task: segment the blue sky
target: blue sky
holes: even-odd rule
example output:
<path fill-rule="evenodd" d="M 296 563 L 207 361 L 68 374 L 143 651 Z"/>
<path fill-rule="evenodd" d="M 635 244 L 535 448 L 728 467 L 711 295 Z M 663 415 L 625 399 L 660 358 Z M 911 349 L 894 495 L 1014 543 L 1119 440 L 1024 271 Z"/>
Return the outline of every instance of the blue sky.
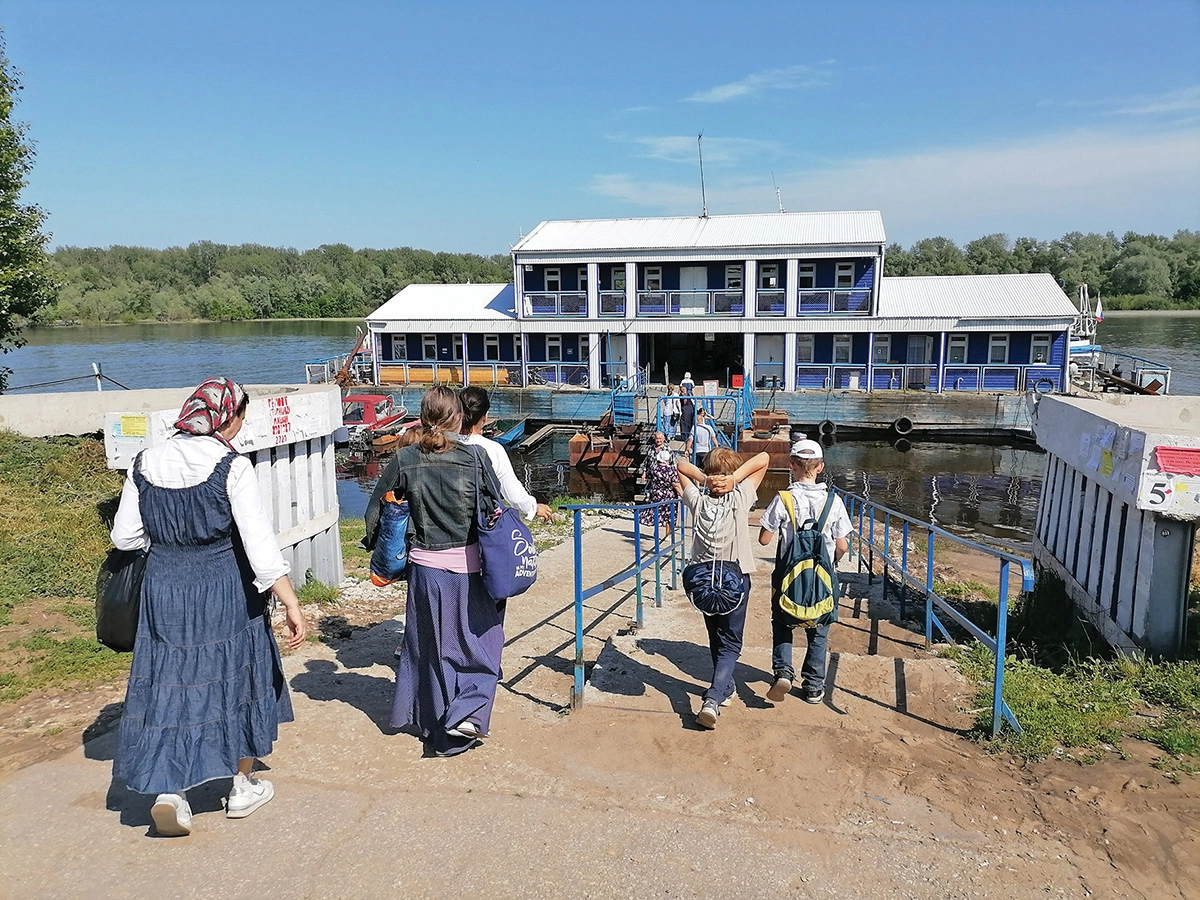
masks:
<path fill-rule="evenodd" d="M 1165 233 L 1200 227 L 1200 2 L 831 2 L 370 3 L 6 0 L 2 8 L 9 60 L 25 74 L 17 118 L 27 123 L 39 157 L 25 197 L 48 210 L 53 246 L 182 245 L 197 240 L 308 248 L 328 243 L 501 254 L 543 219 L 699 214 L 701 201 L 695 138 L 702 131 L 709 214 L 776 210 L 775 181 L 787 210 L 880 209 L 890 239 L 904 244 L 942 234 L 962 243 L 993 231 L 1050 239 L 1072 230 Z"/>

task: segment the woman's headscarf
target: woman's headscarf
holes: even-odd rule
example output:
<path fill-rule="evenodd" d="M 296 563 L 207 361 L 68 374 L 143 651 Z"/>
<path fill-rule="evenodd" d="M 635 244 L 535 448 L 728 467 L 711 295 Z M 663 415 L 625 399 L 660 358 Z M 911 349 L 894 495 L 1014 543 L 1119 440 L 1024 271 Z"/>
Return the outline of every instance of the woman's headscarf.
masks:
<path fill-rule="evenodd" d="M 245 390 L 229 378 L 217 377 L 208 380 L 199 385 L 182 406 L 180 414 L 174 425 L 178 431 L 194 435 L 207 435 L 218 436 L 217 432 L 233 419 L 245 396 Z"/>

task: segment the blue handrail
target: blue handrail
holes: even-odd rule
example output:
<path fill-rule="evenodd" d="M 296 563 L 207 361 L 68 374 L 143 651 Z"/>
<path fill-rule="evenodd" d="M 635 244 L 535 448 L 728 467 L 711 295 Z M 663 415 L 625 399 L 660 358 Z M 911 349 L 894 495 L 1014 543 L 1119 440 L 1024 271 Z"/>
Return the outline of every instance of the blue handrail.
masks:
<path fill-rule="evenodd" d="M 992 651 L 995 657 L 993 681 L 992 734 L 997 735 L 1006 720 L 1019 735 L 1021 726 L 1003 698 L 1003 693 L 1010 568 L 1013 564 L 1020 565 L 1023 591 L 1031 591 L 1034 585 L 1034 573 L 1031 561 L 1011 553 L 968 540 L 930 523 L 910 517 L 857 495 L 837 490 L 846 503 L 852 524 L 857 520 L 856 528 L 849 537 L 858 544 L 858 571 L 862 571 L 864 550 L 867 555 L 868 580 L 874 575 L 874 553 L 879 550 L 883 558 L 884 596 L 886 600 L 889 581 L 889 569 L 898 567 L 891 554 L 891 538 L 894 519 L 901 524 L 901 547 L 897 578 L 900 584 L 900 616 L 905 617 L 906 586 L 911 586 L 926 596 L 925 634 L 926 648 L 931 648 L 934 626 L 953 644 L 953 639 L 935 611 L 939 610 Z M 999 562 L 999 597 L 994 638 L 970 621 L 934 590 L 935 538 L 941 538 L 996 558 Z M 928 532 L 924 580 L 910 574 L 908 563 L 908 543 L 910 525 Z M 877 542 L 876 513 L 882 513 L 882 547 Z"/>
<path fill-rule="evenodd" d="M 677 498 L 653 503 L 637 504 L 567 504 L 561 508 L 573 511 L 574 551 L 574 575 L 575 649 L 574 678 L 570 704 L 573 709 L 582 707 L 584 692 L 584 642 L 583 605 L 584 601 L 632 577 L 636 577 L 636 627 L 644 626 L 644 607 L 642 571 L 653 565 L 655 573 L 655 607 L 662 606 L 662 565 L 665 559 L 670 561 L 671 591 L 676 588 L 685 531 L 682 515 L 685 509 Z M 586 589 L 583 584 L 581 515 L 586 510 L 616 510 L 633 513 L 634 531 L 634 562 Z M 642 510 L 669 510 L 669 542 L 664 545 L 660 538 L 658 526 L 654 530 L 654 549 L 650 554 L 643 553 L 640 516 Z"/>

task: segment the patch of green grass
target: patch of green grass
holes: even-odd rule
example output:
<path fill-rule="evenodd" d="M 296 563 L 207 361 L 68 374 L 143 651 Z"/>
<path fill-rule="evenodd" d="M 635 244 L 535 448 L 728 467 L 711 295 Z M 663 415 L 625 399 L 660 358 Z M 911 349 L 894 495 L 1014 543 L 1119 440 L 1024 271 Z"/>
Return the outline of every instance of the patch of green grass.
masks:
<path fill-rule="evenodd" d="M 296 591 L 299 600 L 303 603 L 310 604 L 333 603 L 337 601 L 340 595 L 339 588 L 331 587 L 315 580 L 309 580 Z"/>
<path fill-rule="evenodd" d="M 1081 662 L 1060 674 L 1015 658 L 1006 660 L 1004 698 L 1024 730 L 1018 735 L 1007 729 L 989 743 L 995 749 L 1003 749 L 1023 758 L 1042 758 L 1059 747 L 1090 749 L 1120 741 L 1122 723 L 1127 720 L 1139 698 L 1136 688 L 1127 680 L 1114 678 L 1111 667 L 1101 661 L 1091 660 Z M 974 701 L 979 708 L 975 724 L 977 737 L 988 739 L 991 733 L 991 686 L 994 664 L 994 655 L 981 645 L 976 644 L 957 653 L 959 667 L 980 685 Z"/>
<path fill-rule="evenodd" d="M 343 560 L 348 567 L 360 566 L 365 567 L 369 565 L 371 553 L 363 549 L 358 542 L 365 537 L 365 521 L 361 518 L 340 520 L 339 529 L 341 539 Z"/>
<path fill-rule="evenodd" d="M 16 700 L 35 690 L 49 686 L 60 687 L 71 685 L 86 687 L 116 679 L 127 673 L 131 656 L 127 654 L 118 654 L 100 645 L 93 639 L 78 637 L 58 638 L 49 632 L 39 629 L 20 643 L 27 652 L 22 671 L 0 673 L 0 701 Z"/>
<path fill-rule="evenodd" d="M 1200 758 L 1200 722 L 1193 718 L 1171 713 L 1155 724 L 1145 726 L 1137 732 L 1138 737 L 1156 745 L 1177 757 L 1186 755 Z"/>
<path fill-rule="evenodd" d="M 999 593 L 997 589 L 976 580 L 970 580 L 963 582 L 956 581 L 952 582 L 935 577 L 934 586 L 935 592 L 949 600 L 958 600 L 973 599 L 982 596 L 995 603 L 999 601 Z"/>
<path fill-rule="evenodd" d="M 94 592 L 96 574 L 109 544 L 108 529 L 122 485 L 121 475 L 106 468 L 103 443 L 93 437 L 32 439 L 9 433 L 0 433 L 0 625 L 10 623 L 13 609 L 37 597 L 90 597 Z"/>
<path fill-rule="evenodd" d="M 57 609 L 73 623 L 86 630 L 94 629 L 95 623 L 95 603 L 80 601 L 66 601 Z"/>

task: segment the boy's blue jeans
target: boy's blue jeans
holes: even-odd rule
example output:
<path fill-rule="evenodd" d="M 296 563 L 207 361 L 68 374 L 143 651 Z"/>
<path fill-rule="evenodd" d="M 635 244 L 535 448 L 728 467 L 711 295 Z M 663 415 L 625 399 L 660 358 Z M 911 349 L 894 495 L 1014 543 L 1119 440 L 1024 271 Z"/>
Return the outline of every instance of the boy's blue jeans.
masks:
<path fill-rule="evenodd" d="M 730 614 L 704 617 L 714 669 L 711 687 L 703 695 L 704 700 L 713 699 L 719 704 L 733 695 L 735 689 L 734 670 L 743 645 L 743 637 L 750 587 L 750 575 L 744 574 L 744 598 L 740 607 Z"/>
<path fill-rule="evenodd" d="M 801 690 L 806 691 L 823 689 L 826 675 L 828 634 L 831 627 L 828 624 L 804 629 L 807 637 L 807 648 L 801 670 Z M 772 662 L 773 673 L 776 678 L 783 676 L 794 682 L 795 674 L 793 667 L 793 627 L 782 622 L 777 617 L 777 611 L 772 610 L 772 637 L 773 641 Z"/>

